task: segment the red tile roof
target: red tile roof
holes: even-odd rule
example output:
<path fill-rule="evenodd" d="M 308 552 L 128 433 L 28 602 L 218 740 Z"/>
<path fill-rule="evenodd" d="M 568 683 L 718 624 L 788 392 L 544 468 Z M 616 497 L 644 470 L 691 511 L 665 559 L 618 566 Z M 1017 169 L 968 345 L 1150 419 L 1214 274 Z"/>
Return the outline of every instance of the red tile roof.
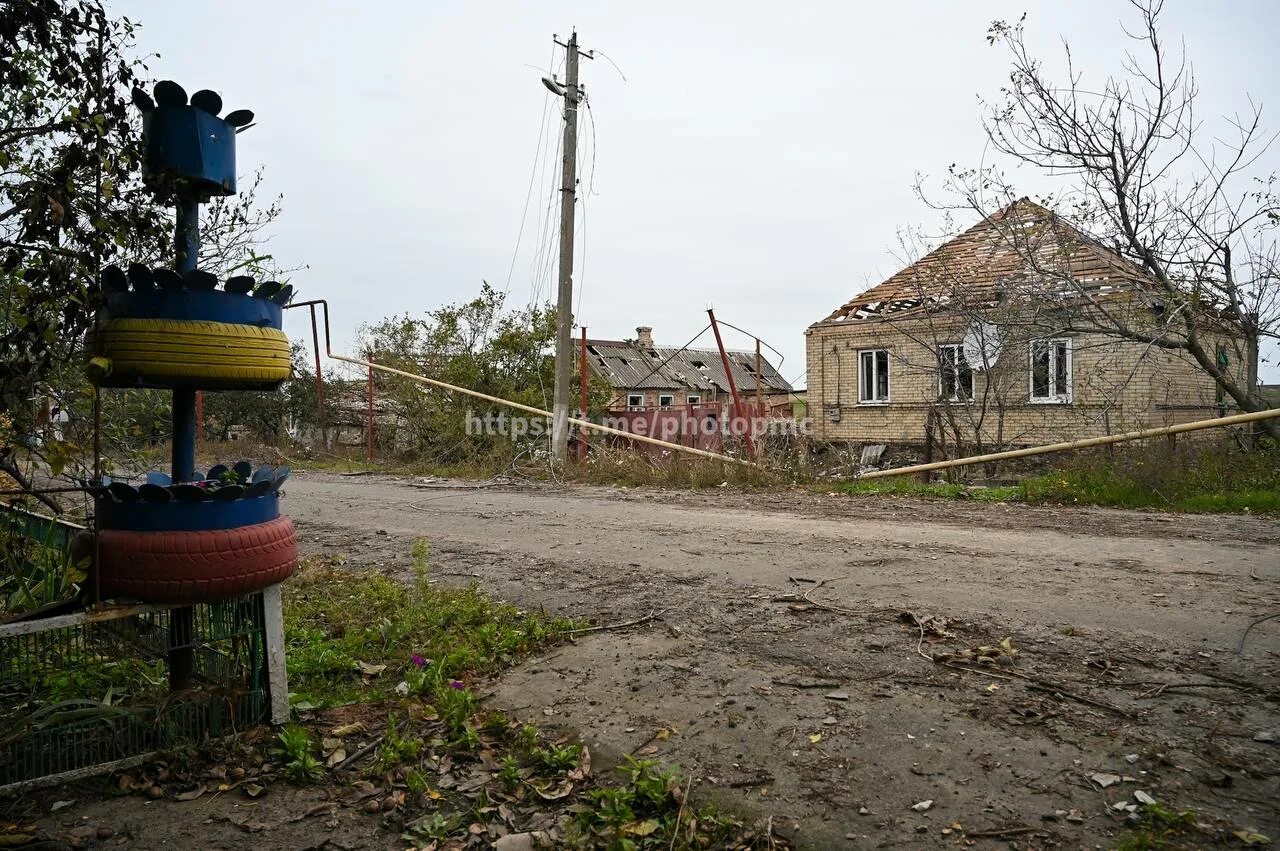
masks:
<path fill-rule="evenodd" d="M 855 296 L 818 324 L 866 320 L 892 314 L 896 317 L 948 308 L 994 304 L 1006 296 L 1016 296 L 1020 288 L 1026 295 L 1073 294 L 1143 286 L 1149 279 L 1142 269 L 1071 225 L 1045 207 L 1023 198 L 985 219 L 880 284 Z"/>

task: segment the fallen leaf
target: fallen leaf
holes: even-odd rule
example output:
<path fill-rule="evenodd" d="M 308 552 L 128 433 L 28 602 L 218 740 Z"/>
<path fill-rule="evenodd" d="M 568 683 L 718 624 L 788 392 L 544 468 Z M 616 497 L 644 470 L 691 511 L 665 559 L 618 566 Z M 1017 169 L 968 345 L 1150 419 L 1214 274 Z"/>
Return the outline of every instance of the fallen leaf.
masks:
<path fill-rule="evenodd" d="M 388 665 L 384 664 L 377 664 L 361 661 L 357 661 L 358 668 L 363 676 L 370 677 L 376 677 L 385 671 Z"/>
<path fill-rule="evenodd" d="M 334 737 L 340 738 L 364 731 L 364 725 L 359 721 L 347 724 L 336 727 L 330 731 L 330 735 Z"/>
<path fill-rule="evenodd" d="M 206 792 L 206 787 L 202 784 L 198 784 L 195 788 L 179 793 L 172 796 L 175 801 L 189 801 L 194 800 L 202 796 Z"/>
<path fill-rule="evenodd" d="M 591 771 L 591 755 L 587 746 L 583 745 L 581 750 L 581 754 L 578 766 L 567 773 L 568 779 L 578 781 L 582 780 L 589 776 Z"/>
<path fill-rule="evenodd" d="M 1253 846 L 1268 845 L 1272 842 L 1268 836 L 1258 833 L 1246 830 L 1237 830 L 1232 833 L 1236 837 L 1247 846 Z"/>
<path fill-rule="evenodd" d="M 241 787 L 248 798 L 255 799 L 261 796 L 266 790 L 264 786 L 256 783 L 249 783 Z"/>
<path fill-rule="evenodd" d="M 819 743 L 823 737 L 821 733 L 816 733 L 808 736 L 809 741 L 814 744 Z"/>
<path fill-rule="evenodd" d="M 52 812 L 56 812 L 62 809 L 70 806 L 75 803 L 75 799 L 71 799 L 69 800 L 62 800 L 56 801 L 51 805 L 50 810 Z"/>
<path fill-rule="evenodd" d="M 326 761 L 327 767 L 331 768 L 335 767 L 345 761 L 347 757 L 347 753 L 345 748 L 339 747 L 330 753 Z"/>
<path fill-rule="evenodd" d="M 574 786 L 573 782 L 566 780 L 557 786 L 544 788 L 536 785 L 533 787 L 538 796 L 545 800 L 551 801 L 560 800 L 567 797 L 572 793 Z"/>
<path fill-rule="evenodd" d="M 650 835 L 656 831 L 660 825 L 657 819 L 648 819 L 641 822 L 635 822 L 624 826 L 623 831 L 625 834 L 644 837 Z"/>

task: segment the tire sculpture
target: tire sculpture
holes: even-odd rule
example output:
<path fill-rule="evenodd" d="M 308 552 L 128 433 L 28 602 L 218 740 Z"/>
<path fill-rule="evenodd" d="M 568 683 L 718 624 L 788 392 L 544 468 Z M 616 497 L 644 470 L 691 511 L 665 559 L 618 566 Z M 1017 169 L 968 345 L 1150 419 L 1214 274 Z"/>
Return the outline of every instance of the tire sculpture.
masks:
<path fill-rule="evenodd" d="M 282 328 L 282 307 L 292 297 L 292 287 L 237 274 L 220 289 L 216 275 L 195 267 L 199 251 L 199 205 L 214 196 L 235 194 L 235 134 L 252 123 L 252 113 L 241 109 L 220 119 L 221 97 L 201 91 L 188 102 L 183 88 L 166 80 L 156 86 L 154 99 L 137 89 L 133 99 L 143 114 L 146 184 L 177 201 L 176 269 L 149 269 L 140 264 L 102 269 L 94 329 L 86 336 L 87 372 L 95 386 L 109 388 L 148 387 L 174 391 L 173 474 L 151 473 L 139 487 L 103 478 L 96 489 L 97 583 L 102 595 L 181 605 L 234 598 L 276 584 L 291 575 L 297 564 L 296 534 L 291 520 L 280 516 L 279 503 L 288 468 L 253 468 L 247 461 L 194 474 L 195 392 L 205 390 L 271 390 L 291 375 L 291 350 Z"/>

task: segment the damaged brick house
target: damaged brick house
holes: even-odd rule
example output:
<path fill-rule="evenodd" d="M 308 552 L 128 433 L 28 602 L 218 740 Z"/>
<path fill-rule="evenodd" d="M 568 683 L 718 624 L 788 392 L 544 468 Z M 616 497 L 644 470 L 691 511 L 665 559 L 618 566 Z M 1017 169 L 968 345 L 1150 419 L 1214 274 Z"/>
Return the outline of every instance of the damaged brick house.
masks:
<path fill-rule="evenodd" d="M 812 436 L 820 440 L 872 443 L 926 444 L 940 438 L 971 449 L 1034 444 L 1102 435 L 1211 417 L 1227 411 L 1230 401 L 1185 351 L 1105 332 L 1101 317 L 1155 337 L 1162 323 L 1173 321 L 1141 268 L 1024 198 L 984 220 L 881 283 L 856 296 L 805 331 Z M 1219 365 L 1245 380 L 1256 373 L 1256 352 L 1249 352 L 1227 318 L 1207 313 L 1198 320 L 1203 338 L 1212 341 Z"/>
<path fill-rule="evenodd" d="M 651 327 L 640 326 L 635 340 L 587 340 L 588 367 L 592 374 L 608 381 L 614 392 L 609 409 L 636 411 L 674 409 L 682 407 L 716 405 L 723 409 L 731 400 L 730 387 L 719 351 L 655 346 Z M 756 374 L 755 352 L 727 351 L 733 378 L 744 403 L 754 403 L 758 386 L 769 410 L 789 416 L 792 387 L 767 359 L 761 358 L 760 375 Z"/>

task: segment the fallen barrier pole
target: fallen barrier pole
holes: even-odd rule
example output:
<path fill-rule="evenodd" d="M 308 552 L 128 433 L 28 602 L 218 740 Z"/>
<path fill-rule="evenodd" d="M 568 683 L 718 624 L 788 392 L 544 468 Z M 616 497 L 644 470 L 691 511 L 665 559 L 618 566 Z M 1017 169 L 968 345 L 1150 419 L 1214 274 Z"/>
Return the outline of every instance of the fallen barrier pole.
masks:
<path fill-rule="evenodd" d="M 1173 435 L 1193 431 L 1251 423 L 1280 416 L 1280 407 L 1266 410 L 1191 422 L 1125 433 L 1050 444 L 962 458 L 870 472 L 856 477 L 858 481 L 894 476 L 914 474 L 931 471 L 1091 447 L 1149 438 Z"/>
<path fill-rule="evenodd" d="M 551 412 L 448 383 L 373 362 L 330 353 L 327 355 L 332 359 L 391 374 L 449 391 L 459 393 L 542 417 L 552 418 Z M 698 449 L 594 423 L 587 420 L 570 417 L 568 423 L 602 433 L 609 434 L 683 453 L 748 467 L 760 467 L 754 462 Z"/>

